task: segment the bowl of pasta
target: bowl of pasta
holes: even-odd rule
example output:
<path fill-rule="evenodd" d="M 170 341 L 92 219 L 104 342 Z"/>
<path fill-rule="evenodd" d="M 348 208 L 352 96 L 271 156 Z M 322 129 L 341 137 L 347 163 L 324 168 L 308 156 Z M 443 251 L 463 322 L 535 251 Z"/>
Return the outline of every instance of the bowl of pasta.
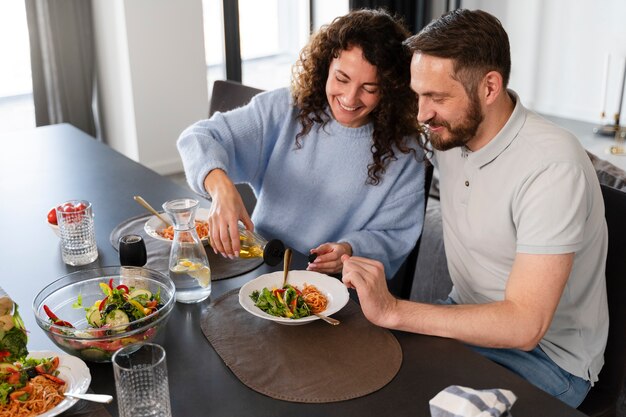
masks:
<path fill-rule="evenodd" d="M 148 219 L 144 225 L 144 230 L 148 236 L 166 242 L 172 242 L 174 233 L 173 226 L 168 226 L 156 216 L 154 215 Z M 207 221 L 209 214 L 209 210 L 204 208 L 198 208 L 195 221 L 198 236 L 205 245 L 208 244 L 208 225 Z M 161 216 L 167 219 L 167 214 L 161 212 Z"/>
<path fill-rule="evenodd" d="M 243 285 L 239 292 L 239 302 L 242 307 L 251 314 L 257 317 L 285 325 L 304 325 L 319 319 L 316 313 L 329 316 L 339 311 L 347 304 L 349 297 L 347 288 L 340 280 L 330 276 L 312 271 L 296 270 L 289 272 L 287 284 L 283 287 L 283 272 L 279 271 L 263 275 Z"/>
<path fill-rule="evenodd" d="M 64 396 L 64 393 L 82 394 L 87 391 L 91 381 L 91 377 L 89 369 L 83 361 L 73 356 L 49 351 L 30 352 L 27 358 L 12 362 L 1 362 L 2 370 L 0 377 L 3 390 L 0 394 L 0 416 L 32 416 L 49 417 L 58 415 L 72 407 L 79 399 Z"/>
<path fill-rule="evenodd" d="M 175 303 L 175 286 L 169 277 L 157 271 L 145 268 L 133 267 L 103 267 L 76 271 L 62 277 L 43 288 L 35 298 L 32 306 L 37 324 L 58 347 L 68 353 L 86 361 L 97 362 L 110 362 L 113 353 L 118 349 L 128 344 L 153 340 L 159 336 L 166 324 Z"/>

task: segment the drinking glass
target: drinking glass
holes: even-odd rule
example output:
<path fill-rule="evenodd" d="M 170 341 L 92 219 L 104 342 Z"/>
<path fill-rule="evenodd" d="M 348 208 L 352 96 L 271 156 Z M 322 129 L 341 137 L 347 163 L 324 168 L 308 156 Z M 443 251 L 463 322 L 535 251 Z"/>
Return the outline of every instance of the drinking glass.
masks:
<path fill-rule="evenodd" d="M 74 266 L 86 265 L 94 261 L 98 258 L 98 251 L 95 236 L 94 215 L 91 203 L 84 200 L 71 200 L 64 203 L 56 208 L 57 218 L 61 240 L 62 259 L 66 264 Z"/>
<path fill-rule="evenodd" d="M 112 358 L 115 379 L 119 417 L 171 417 L 171 412 L 165 350 L 161 346 L 151 343 L 130 344 L 115 352 Z"/>
<path fill-rule="evenodd" d="M 147 256 L 145 243 L 143 239 L 140 235 L 132 234 L 120 236 L 118 243 L 118 247 L 120 262 L 120 266 L 130 266 L 143 267 L 147 261 Z"/>

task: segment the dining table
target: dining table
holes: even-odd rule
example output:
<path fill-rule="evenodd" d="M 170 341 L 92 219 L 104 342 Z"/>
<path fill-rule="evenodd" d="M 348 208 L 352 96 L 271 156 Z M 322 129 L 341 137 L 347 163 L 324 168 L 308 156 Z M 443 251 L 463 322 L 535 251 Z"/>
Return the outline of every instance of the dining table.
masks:
<path fill-rule="evenodd" d="M 43 287 L 64 275 L 80 269 L 119 265 L 119 255 L 109 240 L 111 231 L 124 220 L 145 213 L 145 209 L 132 200 L 137 194 L 158 208 L 163 202 L 176 198 L 197 198 L 203 207 L 210 207 L 210 201 L 203 199 L 190 190 L 132 160 L 69 124 L 58 124 L 0 135 L 0 198 L 0 216 L 4 238 L 0 252 L 0 284 L 20 307 L 21 314 L 28 330 L 28 350 L 59 350 L 36 324 L 32 307 L 33 298 Z M 228 367 L 202 332 L 200 322 L 212 302 L 222 295 L 263 274 L 282 269 L 282 264 L 271 267 L 263 263 L 258 268 L 238 276 L 213 282 L 210 298 L 197 304 L 176 303 L 161 338 L 166 352 L 172 415 L 181 417 L 208 416 L 214 417 L 277 416 L 377 416 L 413 417 L 430 416 L 429 400 L 450 385 L 459 385 L 477 389 L 498 388 L 511 390 L 518 398 L 511 411 L 515 417 L 558 416 L 576 417 L 585 415 L 545 393 L 515 374 L 479 355 L 463 344 L 455 340 L 396 331 L 391 332 L 401 346 L 402 360 L 399 370 L 390 382 L 375 392 L 350 400 L 322 403 L 305 403 L 275 399 L 248 388 Z M 50 229 L 45 218 L 49 209 L 71 198 L 91 201 L 95 215 L 95 230 L 99 256 L 95 262 L 81 267 L 67 266 L 61 259 L 59 239 Z M 92 378 L 90 391 L 116 396 L 112 364 L 87 362 Z M 306 269 L 307 258 L 303 253 L 293 252 L 292 269 Z M 113 401 L 102 409 L 98 415 L 118 416 L 117 403 Z M 340 364 L 351 352 L 348 346 L 345 351 L 328 359 Z M 271 361 L 272 357 L 262 357 L 260 361 Z M 71 408 L 62 415 L 73 415 Z"/>

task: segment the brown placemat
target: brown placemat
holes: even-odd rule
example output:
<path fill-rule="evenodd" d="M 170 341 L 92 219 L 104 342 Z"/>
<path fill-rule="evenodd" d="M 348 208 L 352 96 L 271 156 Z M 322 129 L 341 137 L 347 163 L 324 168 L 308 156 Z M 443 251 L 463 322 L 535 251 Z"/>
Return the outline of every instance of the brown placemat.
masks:
<path fill-rule="evenodd" d="M 110 242 L 115 249 L 118 250 L 118 242 L 120 237 L 129 234 L 137 234 L 143 237 L 146 245 L 147 257 L 147 262 L 145 267 L 156 270 L 165 274 L 169 274 L 169 259 L 171 244 L 154 238 L 146 234 L 144 227 L 145 223 L 151 215 L 147 214 L 130 218 L 117 225 L 110 234 Z M 245 259 L 238 258 L 232 259 L 225 258 L 220 255 L 215 254 L 210 247 L 205 247 L 211 270 L 211 277 L 212 281 L 239 276 L 256 268 L 262 264 L 263 260 L 259 258 Z"/>
<path fill-rule="evenodd" d="M 283 325 L 253 316 L 242 308 L 238 301 L 238 288 L 216 299 L 203 313 L 201 325 L 204 334 L 225 363 L 242 382 L 253 390 L 273 398 L 294 402 L 313 403 L 336 402 L 360 397 L 376 391 L 383 387 L 395 377 L 402 363 L 402 352 L 399 342 L 390 331 L 373 325 L 364 316 L 359 305 L 352 300 L 339 312 L 332 316 L 342 321 L 340 325 L 332 326 L 319 320 L 298 326 Z"/>

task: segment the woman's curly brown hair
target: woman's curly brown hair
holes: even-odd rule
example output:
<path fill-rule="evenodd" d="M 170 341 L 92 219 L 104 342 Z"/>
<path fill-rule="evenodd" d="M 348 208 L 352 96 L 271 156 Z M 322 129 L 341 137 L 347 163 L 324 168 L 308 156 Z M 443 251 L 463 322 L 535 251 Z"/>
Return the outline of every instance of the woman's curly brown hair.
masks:
<path fill-rule="evenodd" d="M 404 154 L 416 151 L 408 146 L 407 139 L 416 141 L 422 132 L 417 120 L 418 103 L 414 94 L 410 88 L 410 70 L 411 52 L 403 46 L 403 41 L 411 35 L 401 21 L 395 19 L 383 10 L 372 10 L 364 9 L 351 12 L 344 16 L 334 19 L 331 24 L 321 28 L 303 49 L 293 69 L 292 92 L 294 102 L 298 109 L 298 119 L 303 127 L 296 137 L 296 145 L 301 148 L 301 139 L 309 133 L 314 124 L 318 123 L 322 129 L 331 119 L 326 93 L 326 84 L 331 61 L 343 51 L 356 46 L 361 47 L 365 59 L 377 68 L 377 74 L 380 96 L 379 104 L 370 114 L 370 119 L 373 124 L 373 143 L 372 147 L 373 161 L 368 167 L 368 184 L 378 185 L 390 162 L 397 159 L 394 152 L 394 147 Z"/>

